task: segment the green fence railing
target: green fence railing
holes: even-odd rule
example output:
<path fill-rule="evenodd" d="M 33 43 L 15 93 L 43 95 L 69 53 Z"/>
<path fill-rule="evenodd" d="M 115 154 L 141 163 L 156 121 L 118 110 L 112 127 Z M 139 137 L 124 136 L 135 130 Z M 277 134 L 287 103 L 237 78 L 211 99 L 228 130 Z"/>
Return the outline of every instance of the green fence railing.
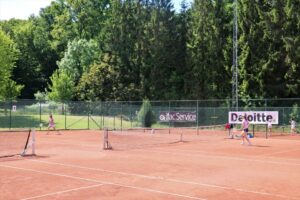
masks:
<path fill-rule="evenodd" d="M 113 129 L 124 129 L 142 127 L 143 125 L 139 118 L 140 112 L 144 104 L 140 101 L 87 102 L 73 101 L 63 102 L 26 100 L 11 100 L 7 101 L 0 101 L 0 129 L 12 129 L 25 128 L 29 127 L 39 129 L 47 129 L 50 112 L 54 117 L 57 129 L 101 129 L 105 127 Z M 300 98 L 298 99 L 260 99 L 240 100 L 238 104 L 239 108 L 231 108 L 232 103 L 230 99 L 204 100 L 194 100 L 150 101 L 152 115 L 155 119 L 151 127 L 195 127 L 225 124 L 228 120 L 228 112 L 233 110 L 246 111 L 278 111 L 279 115 L 279 126 L 287 126 L 292 115 L 299 121 L 300 111 L 298 107 L 300 104 Z M 182 113 L 182 119 L 191 117 L 195 120 L 184 120 L 178 121 L 168 118 L 173 113 Z M 170 120 L 161 120 L 162 116 Z"/>

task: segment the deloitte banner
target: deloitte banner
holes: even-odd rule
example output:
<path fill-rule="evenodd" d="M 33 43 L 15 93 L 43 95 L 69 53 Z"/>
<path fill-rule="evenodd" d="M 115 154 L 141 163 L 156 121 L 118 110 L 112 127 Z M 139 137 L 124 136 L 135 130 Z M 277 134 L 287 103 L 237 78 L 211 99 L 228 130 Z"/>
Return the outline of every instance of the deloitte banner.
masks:
<path fill-rule="evenodd" d="M 159 116 L 159 120 L 162 122 L 196 122 L 197 117 L 196 112 L 161 112 Z"/>
<path fill-rule="evenodd" d="M 240 112 L 236 112 L 232 111 L 234 112 L 229 112 L 229 118 L 228 122 L 234 124 L 241 124 L 243 119 L 244 114 L 248 115 L 247 116 L 248 121 L 252 124 L 266 124 L 270 121 L 273 124 L 278 124 L 279 121 L 278 116 L 278 111 L 254 111 Z"/>

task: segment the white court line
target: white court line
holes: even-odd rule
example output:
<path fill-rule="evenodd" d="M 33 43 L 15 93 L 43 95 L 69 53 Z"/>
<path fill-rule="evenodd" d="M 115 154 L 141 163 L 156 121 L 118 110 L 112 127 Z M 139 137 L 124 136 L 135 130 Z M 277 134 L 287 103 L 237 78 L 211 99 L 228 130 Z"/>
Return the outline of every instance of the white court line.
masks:
<path fill-rule="evenodd" d="M 0 165 L 0 167 L 2 167 L 20 170 L 33 172 L 50 175 L 54 176 L 58 176 L 68 178 L 85 181 L 92 182 L 109 185 L 116 186 L 133 189 L 149 192 L 153 193 L 157 193 L 166 195 L 180 197 L 188 199 L 205 200 L 207 199 L 191 196 L 174 193 L 166 192 L 158 190 L 151 189 L 142 187 L 139 187 L 127 185 L 116 183 L 109 182 L 105 181 L 101 181 L 94 179 L 84 178 L 75 176 L 65 175 L 66 174 L 53 173 L 45 171 L 31 169 L 18 167 L 6 165 Z"/>
<path fill-rule="evenodd" d="M 49 193 L 42 195 L 30 197 L 21 199 L 22 200 L 27 200 L 36 199 L 48 196 L 59 195 L 65 193 L 81 190 L 86 189 L 102 186 L 105 184 L 95 184 L 97 185 L 93 185 L 84 187 L 80 187 L 72 189 L 70 189 L 62 191 L 55 192 Z"/>
<path fill-rule="evenodd" d="M 274 161 L 262 160 L 246 158 L 237 157 L 225 156 L 207 155 L 192 155 L 184 153 L 173 152 L 169 151 L 149 150 L 144 149 L 142 150 L 136 150 L 139 151 L 144 151 L 156 153 L 174 154 L 187 156 L 192 157 L 203 157 L 208 158 L 206 157 L 213 158 L 223 159 L 232 160 L 244 161 L 257 162 L 267 164 L 285 165 L 300 166 L 300 163 L 292 163 L 284 162 Z"/>
<path fill-rule="evenodd" d="M 168 182 L 174 182 L 184 184 L 188 184 L 202 186 L 227 190 L 232 190 L 247 193 L 251 193 L 260 195 L 269 196 L 279 197 L 287 199 L 297 199 L 299 200 L 300 198 L 299 198 L 283 195 L 257 191 L 247 190 L 243 189 L 234 187 L 229 187 L 216 185 L 189 181 L 184 181 L 176 179 L 172 179 L 163 177 L 154 176 L 150 176 L 139 174 L 122 172 L 118 171 L 107 170 L 103 169 L 86 167 L 76 165 L 66 164 L 61 163 L 44 161 L 34 160 L 28 160 L 30 161 L 43 163 L 48 164 L 57 165 L 74 168 L 89 170 L 106 172 L 107 173 L 111 173 L 124 175 L 131 176 L 139 177 L 143 178 L 150 179 L 160 180 Z"/>

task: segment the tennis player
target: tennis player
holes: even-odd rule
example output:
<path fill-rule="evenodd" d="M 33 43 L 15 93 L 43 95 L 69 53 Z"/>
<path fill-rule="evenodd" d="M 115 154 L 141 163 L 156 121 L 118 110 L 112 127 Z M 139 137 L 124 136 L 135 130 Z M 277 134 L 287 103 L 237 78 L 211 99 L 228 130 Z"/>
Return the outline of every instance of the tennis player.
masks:
<path fill-rule="evenodd" d="M 51 113 L 49 116 L 49 120 L 48 123 L 49 121 L 48 130 L 47 134 L 48 134 L 50 129 L 55 130 L 56 130 L 55 125 L 54 119 Z"/>
<path fill-rule="evenodd" d="M 267 124 L 268 130 L 268 134 L 270 137 L 272 130 L 272 122 L 270 119 Z"/>
<path fill-rule="evenodd" d="M 248 135 L 249 121 L 247 120 L 247 116 L 248 115 L 244 114 L 242 124 L 242 131 L 241 135 L 242 139 L 243 140 L 241 144 L 244 145 L 244 140 L 246 139 L 248 143 L 249 146 L 253 145 L 252 144 L 247 136 Z"/>
<path fill-rule="evenodd" d="M 233 124 L 227 123 L 225 127 L 226 128 L 224 129 L 229 131 L 229 139 L 234 139 L 234 136 L 232 128 L 233 130 Z"/>
<path fill-rule="evenodd" d="M 294 135 L 297 133 L 296 128 L 296 120 L 295 122 L 294 118 L 291 118 L 290 122 L 291 126 L 291 134 Z"/>

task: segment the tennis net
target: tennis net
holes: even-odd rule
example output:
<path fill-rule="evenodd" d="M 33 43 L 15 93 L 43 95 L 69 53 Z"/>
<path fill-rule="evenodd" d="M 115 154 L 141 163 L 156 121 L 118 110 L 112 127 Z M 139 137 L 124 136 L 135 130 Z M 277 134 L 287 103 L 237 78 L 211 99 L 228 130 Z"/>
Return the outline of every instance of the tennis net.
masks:
<path fill-rule="evenodd" d="M 18 155 L 24 156 L 27 155 L 34 155 L 35 153 L 35 133 L 34 129 L 27 129 L 23 130 L 18 130 L 0 131 L 0 157 L 6 157 Z M 31 152 L 27 151 L 31 148 Z"/>
<path fill-rule="evenodd" d="M 103 149 L 125 150 L 126 149 L 138 149 L 154 147 L 158 147 L 183 144 L 184 143 L 195 141 L 200 141 L 208 137 L 216 136 L 219 137 L 219 136 L 223 137 L 228 133 L 224 131 L 223 124 L 218 126 L 194 127 L 153 128 L 138 128 L 122 130 L 111 130 L 107 129 L 107 128 L 103 130 Z"/>

